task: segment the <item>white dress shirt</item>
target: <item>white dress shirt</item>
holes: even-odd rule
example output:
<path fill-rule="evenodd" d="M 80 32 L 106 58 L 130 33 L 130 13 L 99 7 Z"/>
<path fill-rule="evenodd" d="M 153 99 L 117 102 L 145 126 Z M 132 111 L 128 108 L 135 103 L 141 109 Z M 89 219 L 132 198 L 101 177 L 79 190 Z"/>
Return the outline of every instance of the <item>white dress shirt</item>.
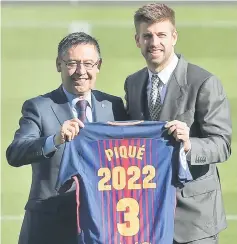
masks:
<path fill-rule="evenodd" d="M 150 98 L 152 83 L 151 81 L 152 75 L 158 75 L 159 79 L 161 80 L 162 84 L 159 88 L 159 90 L 161 98 L 161 102 L 163 103 L 165 98 L 168 82 L 169 82 L 170 78 L 178 63 L 178 58 L 175 53 L 171 61 L 168 65 L 167 67 L 166 67 L 161 71 L 157 73 L 152 73 L 148 68 L 149 78 L 147 88 L 147 92 L 148 106 L 150 106 Z"/>

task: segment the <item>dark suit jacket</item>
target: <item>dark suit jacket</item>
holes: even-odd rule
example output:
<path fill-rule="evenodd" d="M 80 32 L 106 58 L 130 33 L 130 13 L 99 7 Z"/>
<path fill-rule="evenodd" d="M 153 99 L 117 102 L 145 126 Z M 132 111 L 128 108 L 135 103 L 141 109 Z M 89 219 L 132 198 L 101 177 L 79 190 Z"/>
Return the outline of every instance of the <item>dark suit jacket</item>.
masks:
<path fill-rule="evenodd" d="M 20 120 L 20 128 L 16 131 L 15 136 L 13 141 L 7 150 L 7 159 L 10 165 L 17 167 L 29 164 L 32 166 L 32 183 L 28 202 L 25 207 L 26 211 L 22 227 L 19 243 L 22 244 L 76 244 L 76 217 L 75 192 L 70 192 L 60 195 L 56 192 L 55 187 L 64 145 L 61 145 L 58 150 L 47 157 L 44 156 L 42 149 L 48 136 L 53 135 L 58 131 L 65 120 L 73 119 L 73 115 L 66 97 L 61 87 L 49 93 L 26 101 L 23 106 L 22 111 L 22 116 Z M 93 117 L 94 121 L 102 122 L 120 120 L 126 120 L 126 114 L 122 99 L 99 91 L 93 91 L 92 94 Z"/>
<path fill-rule="evenodd" d="M 216 163 L 223 162 L 227 160 L 231 152 L 231 135 L 232 131 L 231 124 L 229 104 L 220 81 L 214 76 L 205 70 L 192 64 L 188 64 L 182 56 L 178 56 L 179 60 L 178 64 L 169 81 L 166 95 L 160 115 L 159 120 L 164 121 L 179 120 L 187 123 L 190 128 L 190 133 L 192 149 L 187 156 L 189 163 L 190 170 L 193 176 L 193 181 L 185 185 L 185 187 L 177 192 L 177 203 L 175 223 L 175 232 L 174 239 L 179 242 L 186 242 L 214 235 L 226 227 L 226 221 L 221 192 L 221 188 Z M 127 77 L 125 84 L 125 97 L 127 104 L 127 110 L 131 120 L 144 120 L 150 119 L 147 102 L 147 93 L 146 89 L 148 78 L 148 73 L 147 68 L 145 68 Z"/>

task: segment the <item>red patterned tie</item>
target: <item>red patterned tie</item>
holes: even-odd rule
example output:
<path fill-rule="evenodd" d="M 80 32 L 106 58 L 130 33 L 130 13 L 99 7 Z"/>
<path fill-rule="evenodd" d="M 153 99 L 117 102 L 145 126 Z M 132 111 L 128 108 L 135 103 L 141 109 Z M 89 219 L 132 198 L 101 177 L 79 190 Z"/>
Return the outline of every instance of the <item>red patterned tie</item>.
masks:
<path fill-rule="evenodd" d="M 87 121 L 86 114 L 86 109 L 88 105 L 88 101 L 86 100 L 79 100 L 76 104 L 79 111 L 78 118 L 78 119 L 82 121 L 83 123 Z"/>

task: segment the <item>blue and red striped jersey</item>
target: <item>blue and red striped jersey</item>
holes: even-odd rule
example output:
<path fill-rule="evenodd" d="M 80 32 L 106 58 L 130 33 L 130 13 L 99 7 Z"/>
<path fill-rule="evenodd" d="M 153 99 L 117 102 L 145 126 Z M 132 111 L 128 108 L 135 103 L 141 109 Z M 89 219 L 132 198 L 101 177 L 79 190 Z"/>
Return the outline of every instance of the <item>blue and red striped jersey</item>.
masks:
<path fill-rule="evenodd" d="M 57 190 L 75 175 L 79 182 L 80 193 L 79 195 L 80 205 L 78 213 L 78 226 L 79 238 L 78 243 L 84 244 L 173 244 L 174 217 L 176 202 L 176 188 L 192 178 L 180 148 L 180 143 L 176 142 L 173 137 L 168 135 L 167 131 L 164 127 L 165 123 L 148 121 L 133 125 L 124 125 L 120 126 L 103 123 L 89 123 L 81 130 L 79 135 L 73 141 L 66 143 L 58 177 Z"/>

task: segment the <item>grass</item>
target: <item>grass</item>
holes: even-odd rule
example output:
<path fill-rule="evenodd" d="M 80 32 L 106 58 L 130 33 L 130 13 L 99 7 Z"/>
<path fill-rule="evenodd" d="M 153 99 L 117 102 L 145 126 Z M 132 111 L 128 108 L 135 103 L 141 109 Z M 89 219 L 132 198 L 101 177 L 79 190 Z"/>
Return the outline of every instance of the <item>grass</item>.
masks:
<path fill-rule="evenodd" d="M 17 128 L 22 104 L 27 99 L 42 94 L 54 89 L 60 85 L 60 77 L 55 68 L 55 61 L 58 43 L 68 32 L 68 25 L 71 21 L 86 20 L 92 25 L 92 34 L 100 41 L 103 59 L 103 65 L 97 81 L 97 88 L 116 95 L 124 97 L 123 83 L 127 75 L 139 69 L 145 65 L 139 51 L 135 46 L 132 19 L 136 6 L 108 7 L 93 7 L 45 6 L 24 6 L 2 7 L 2 97 L 2 119 L 1 123 L 2 135 L 2 154 L 1 158 L 2 166 L 2 173 L 1 178 L 2 216 L 10 215 L 17 216 L 24 214 L 24 206 L 27 200 L 31 179 L 31 169 L 29 165 L 19 168 L 13 168 L 8 165 L 5 158 L 5 151 L 12 139 L 14 133 Z M 233 125 L 233 134 L 232 155 L 228 162 L 219 165 L 226 211 L 227 215 L 237 215 L 237 169 L 236 165 L 237 157 L 237 126 L 237 97 L 236 93 L 237 85 L 237 14 L 237 5 L 215 6 L 208 5 L 200 6 L 183 6 L 175 6 L 179 38 L 177 45 L 177 52 L 183 54 L 186 59 L 207 69 L 215 74 L 221 79 L 231 104 Z M 21 220 L 2 220 L 2 244 L 16 244 L 20 229 Z M 237 237 L 237 220 L 230 220 L 228 228 L 220 235 L 220 244 L 235 244 Z M 59 23 L 59 27 L 48 27 L 54 23 Z M 196 26 L 197 22 L 206 26 Z M 218 26 L 219 21 L 225 23 Z"/>

